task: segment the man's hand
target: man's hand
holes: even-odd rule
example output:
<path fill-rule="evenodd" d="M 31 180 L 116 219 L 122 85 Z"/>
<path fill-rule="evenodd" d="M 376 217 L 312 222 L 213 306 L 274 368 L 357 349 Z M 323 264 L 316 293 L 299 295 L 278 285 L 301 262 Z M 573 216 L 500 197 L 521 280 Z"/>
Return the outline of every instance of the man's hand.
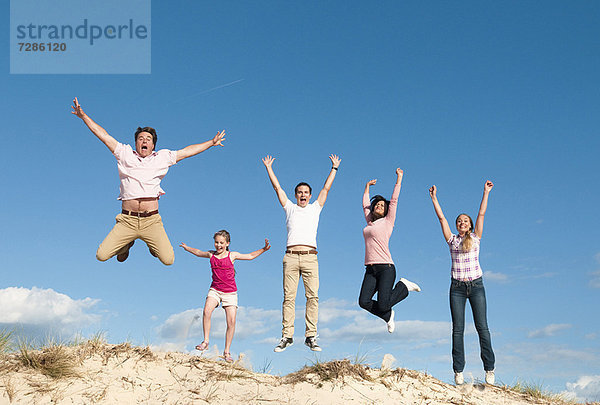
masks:
<path fill-rule="evenodd" d="M 225 131 L 223 130 L 219 132 L 218 132 L 212 140 L 213 144 L 213 146 L 218 146 L 216 145 L 223 147 L 222 141 L 226 140 L 225 139 Z"/>
<path fill-rule="evenodd" d="M 70 112 L 80 118 L 83 118 L 85 114 L 82 109 L 78 102 L 78 100 L 76 97 L 73 101 L 73 105 L 72 107 L 73 111 Z"/>
<path fill-rule="evenodd" d="M 265 166 L 265 167 L 270 168 L 272 165 L 275 158 L 269 155 L 268 155 L 262 159 L 262 161 Z"/>
<path fill-rule="evenodd" d="M 341 162 L 341 159 L 336 155 L 333 154 L 329 156 L 329 157 L 332 163 L 332 167 L 337 169 L 339 166 Z"/>

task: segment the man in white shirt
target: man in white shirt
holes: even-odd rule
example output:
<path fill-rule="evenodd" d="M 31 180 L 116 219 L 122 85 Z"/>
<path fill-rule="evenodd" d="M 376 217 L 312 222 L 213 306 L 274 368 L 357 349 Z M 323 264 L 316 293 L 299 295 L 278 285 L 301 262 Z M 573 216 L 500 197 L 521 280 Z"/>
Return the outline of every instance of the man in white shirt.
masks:
<path fill-rule="evenodd" d="M 164 265 L 171 265 L 174 261 L 174 251 L 166 233 L 158 209 L 159 197 L 165 193 L 160 186 L 160 182 L 170 167 L 183 159 L 196 155 L 215 145 L 223 146 L 225 131 L 220 131 L 212 139 L 200 144 L 191 145 L 177 151 L 164 150 L 154 151 L 157 140 L 156 131 L 150 127 L 138 128 L 135 134 L 135 151 L 128 145 L 120 143 L 108 134 L 106 130 L 92 120 L 83 110 L 75 97 L 72 113 L 81 119 L 98 139 L 103 142 L 116 157 L 120 180 L 120 194 L 118 199 L 122 201 L 122 212 L 116 216 L 116 224 L 98 248 L 96 255 L 98 260 L 105 261 L 116 255 L 119 262 L 125 261 L 129 254 L 129 250 L 136 239 L 141 239 L 146 243 L 152 255 L 159 258 Z"/>
<path fill-rule="evenodd" d="M 282 338 L 273 351 L 280 352 L 293 344 L 295 309 L 295 302 L 299 280 L 302 276 L 305 289 L 306 303 L 305 320 L 306 324 L 305 335 L 305 343 L 312 351 L 322 351 L 316 342 L 317 332 L 318 310 L 318 292 L 319 284 L 316 236 L 320 213 L 324 205 L 342 159 L 336 155 L 329 155 L 332 167 L 323 187 L 314 203 L 308 204 L 313 193 L 309 184 L 303 182 L 298 184 L 295 188 L 296 205 L 288 199 L 272 169 L 274 158 L 268 155 L 262 160 L 267 170 L 271 183 L 286 214 L 287 240 L 287 247 L 283 262 L 283 276 L 284 298 L 282 309 Z"/>

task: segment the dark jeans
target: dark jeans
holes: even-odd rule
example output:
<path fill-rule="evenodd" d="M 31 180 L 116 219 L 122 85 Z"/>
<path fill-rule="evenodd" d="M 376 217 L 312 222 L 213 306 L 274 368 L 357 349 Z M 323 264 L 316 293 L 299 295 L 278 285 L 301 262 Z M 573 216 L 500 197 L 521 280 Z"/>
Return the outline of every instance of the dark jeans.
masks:
<path fill-rule="evenodd" d="M 483 362 L 485 371 L 489 371 L 494 370 L 495 358 L 492 348 L 490 332 L 488 328 L 486 310 L 486 298 L 482 277 L 471 281 L 460 281 L 452 279 L 450 289 L 450 307 L 452 319 L 452 346 L 453 368 L 454 372 L 462 372 L 465 366 L 464 343 L 465 309 L 467 299 L 469 300 L 473 315 L 475 325 L 479 338 L 481 354 L 480 355 Z"/>
<path fill-rule="evenodd" d="M 366 266 L 365 273 L 359 297 L 359 303 L 360 307 L 379 317 L 385 321 L 389 321 L 392 307 L 407 297 L 408 293 L 407 287 L 400 281 L 394 286 L 396 274 L 395 266 L 392 264 L 374 264 Z M 372 300 L 376 291 L 378 295 L 378 300 Z"/>

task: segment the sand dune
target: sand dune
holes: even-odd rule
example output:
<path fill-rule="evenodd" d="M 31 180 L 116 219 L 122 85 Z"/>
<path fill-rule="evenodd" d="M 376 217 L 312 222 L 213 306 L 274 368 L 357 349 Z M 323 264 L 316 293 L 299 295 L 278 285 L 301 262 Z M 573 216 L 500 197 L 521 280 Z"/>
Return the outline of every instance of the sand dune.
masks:
<path fill-rule="evenodd" d="M 440 381 L 423 373 L 406 369 L 374 368 L 352 364 L 348 359 L 313 365 L 286 376 L 276 376 L 253 372 L 244 366 L 243 357 L 230 365 L 216 357 L 210 358 L 170 352 L 154 352 L 147 348 L 132 347 L 128 344 L 112 345 L 97 341 L 90 341 L 76 346 L 54 346 L 38 351 L 29 350 L 3 355 L 0 370 L 0 404 L 90 404 L 94 403 L 111 404 L 203 404 L 388 404 L 560 404 L 560 401 L 536 400 L 506 388 L 479 384 L 466 384 L 458 388 Z"/>

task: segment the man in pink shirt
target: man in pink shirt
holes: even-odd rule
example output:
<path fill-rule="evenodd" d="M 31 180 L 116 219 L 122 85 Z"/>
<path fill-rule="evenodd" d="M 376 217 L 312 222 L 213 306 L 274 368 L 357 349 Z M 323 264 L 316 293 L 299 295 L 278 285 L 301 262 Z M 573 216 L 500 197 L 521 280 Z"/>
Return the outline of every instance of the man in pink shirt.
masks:
<path fill-rule="evenodd" d="M 169 167 L 184 159 L 198 154 L 216 145 L 223 146 L 225 132 L 221 131 L 210 140 L 203 143 L 191 145 L 177 151 L 164 150 L 154 151 L 157 139 L 156 131 L 150 127 L 138 128 L 135 134 L 135 151 L 128 145 L 120 143 L 107 133 L 107 131 L 91 119 L 83 110 L 75 97 L 72 113 L 81 119 L 98 139 L 104 143 L 116 158 L 120 180 L 120 194 L 118 199 L 122 201 L 122 212 L 116 216 L 116 224 L 98 248 L 96 255 L 98 260 L 105 261 L 116 255 L 119 262 L 125 261 L 129 254 L 129 250 L 136 239 L 141 239 L 146 243 L 152 255 L 159 258 L 164 265 L 171 265 L 174 261 L 174 251 L 163 226 L 162 219 L 158 213 L 159 197 L 165 193 L 160 186 L 160 182 L 167 172 Z"/>

